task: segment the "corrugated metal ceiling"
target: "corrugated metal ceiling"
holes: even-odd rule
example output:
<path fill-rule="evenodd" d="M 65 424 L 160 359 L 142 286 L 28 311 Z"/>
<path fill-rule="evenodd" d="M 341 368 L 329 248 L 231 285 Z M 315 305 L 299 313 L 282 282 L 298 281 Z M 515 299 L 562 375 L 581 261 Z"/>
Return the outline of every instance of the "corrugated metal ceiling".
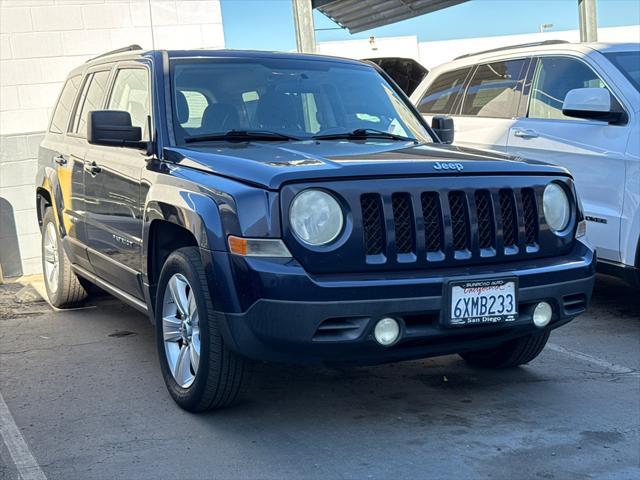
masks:
<path fill-rule="evenodd" d="M 317 9 L 353 34 L 432 12 L 466 2 L 467 0 L 312 0 L 313 7 Z"/>

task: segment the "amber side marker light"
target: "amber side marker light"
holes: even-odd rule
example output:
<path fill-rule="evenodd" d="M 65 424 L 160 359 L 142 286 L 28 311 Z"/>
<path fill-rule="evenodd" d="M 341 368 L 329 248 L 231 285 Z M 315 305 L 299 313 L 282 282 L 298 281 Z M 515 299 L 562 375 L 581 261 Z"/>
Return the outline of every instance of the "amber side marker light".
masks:
<path fill-rule="evenodd" d="M 290 258 L 291 254 L 281 239 L 248 238 L 244 238 L 235 236 L 229 236 L 228 241 L 229 249 L 232 254 L 251 257 L 269 257 Z"/>

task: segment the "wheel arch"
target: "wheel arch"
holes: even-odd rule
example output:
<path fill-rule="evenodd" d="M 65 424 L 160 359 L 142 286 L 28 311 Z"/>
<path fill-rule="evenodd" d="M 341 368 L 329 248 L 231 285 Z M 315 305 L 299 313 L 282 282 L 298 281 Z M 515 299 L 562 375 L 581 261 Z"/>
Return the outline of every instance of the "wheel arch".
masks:
<path fill-rule="evenodd" d="M 43 220 L 45 209 L 53 206 L 51 193 L 44 187 L 41 186 L 36 188 L 36 208 L 38 224 L 42 230 Z"/>
<path fill-rule="evenodd" d="M 148 286 L 148 306 L 152 307 L 155 303 L 156 285 L 164 262 L 173 251 L 183 247 L 192 246 L 208 250 L 217 250 L 226 249 L 219 207 L 214 200 L 202 194 L 171 187 L 167 185 L 155 185 L 150 189 L 144 209 L 142 266 L 144 283 Z"/>

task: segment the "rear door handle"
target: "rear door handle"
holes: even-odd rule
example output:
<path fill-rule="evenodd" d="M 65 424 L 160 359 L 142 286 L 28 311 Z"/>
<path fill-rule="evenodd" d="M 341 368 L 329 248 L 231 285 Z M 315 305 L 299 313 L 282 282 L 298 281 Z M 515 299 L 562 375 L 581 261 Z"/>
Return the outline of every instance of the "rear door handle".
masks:
<path fill-rule="evenodd" d="M 514 132 L 514 136 L 527 139 L 528 138 L 536 138 L 540 135 L 534 130 L 530 129 L 515 129 Z"/>
<path fill-rule="evenodd" d="M 62 155 L 58 155 L 53 158 L 53 159 L 57 164 L 63 166 L 67 164 L 67 159 Z"/>
<path fill-rule="evenodd" d="M 101 167 L 97 165 L 95 161 L 94 162 L 88 163 L 85 164 L 84 168 L 86 172 L 91 174 L 92 175 L 96 175 L 101 172 Z"/>

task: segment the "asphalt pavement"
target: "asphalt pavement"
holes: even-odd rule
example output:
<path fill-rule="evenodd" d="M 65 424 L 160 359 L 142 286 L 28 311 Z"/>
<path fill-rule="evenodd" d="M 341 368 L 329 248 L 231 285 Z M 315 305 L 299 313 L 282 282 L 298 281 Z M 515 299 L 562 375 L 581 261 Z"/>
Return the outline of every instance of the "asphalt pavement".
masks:
<path fill-rule="evenodd" d="M 196 415 L 180 410 L 166 393 L 157 362 L 152 327 L 146 317 L 109 296 L 93 297 L 87 308 L 58 312 L 22 293 L 22 304 L 15 301 L 20 285 L 0 286 L 0 479 L 277 479 L 476 479 L 639 479 L 640 471 L 640 292 L 601 276 L 590 311 L 552 334 L 547 350 L 527 366 L 505 372 L 470 369 L 457 355 L 374 367 L 337 368 L 259 365 L 250 398 L 232 409 Z"/>

